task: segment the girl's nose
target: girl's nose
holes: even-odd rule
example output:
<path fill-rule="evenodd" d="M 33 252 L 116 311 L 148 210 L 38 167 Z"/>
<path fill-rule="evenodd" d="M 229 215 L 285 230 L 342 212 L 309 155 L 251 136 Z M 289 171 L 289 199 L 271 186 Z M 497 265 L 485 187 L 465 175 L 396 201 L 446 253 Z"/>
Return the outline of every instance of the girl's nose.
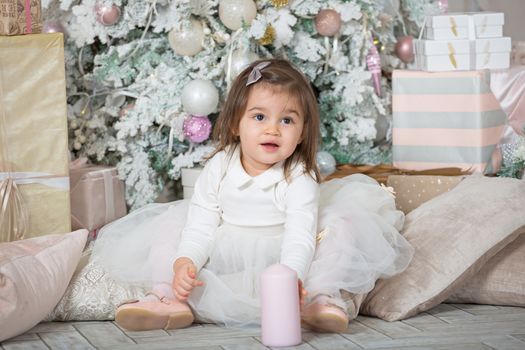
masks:
<path fill-rule="evenodd" d="M 277 125 L 275 125 L 272 123 L 268 124 L 265 130 L 265 133 L 269 135 L 278 136 L 280 135 L 280 132 Z"/>

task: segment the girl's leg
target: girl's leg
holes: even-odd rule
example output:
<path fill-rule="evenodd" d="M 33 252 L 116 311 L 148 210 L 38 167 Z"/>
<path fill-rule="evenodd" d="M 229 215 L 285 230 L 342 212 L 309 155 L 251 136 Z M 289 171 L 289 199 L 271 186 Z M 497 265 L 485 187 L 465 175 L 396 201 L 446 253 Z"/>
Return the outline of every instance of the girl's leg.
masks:
<path fill-rule="evenodd" d="M 172 267 L 174 256 L 175 247 L 173 247 L 167 242 L 163 240 L 159 240 L 156 244 L 152 246 L 151 251 L 149 256 L 150 264 L 154 267 L 152 273 L 152 291 L 156 294 L 163 296 L 169 299 L 175 299 L 172 288 L 173 274 L 174 276 Z M 155 298 L 150 295 L 149 297 Z"/>
<path fill-rule="evenodd" d="M 194 317 L 188 305 L 179 301 L 160 296 L 152 292 L 148 292 L 147 299 L 143 301 L 134 301 L 120 305 L 117 309 L 115 315 L 115 321 L 120 326 L 128 330 L 137 331 L 160 329 L 177 329 L 187 327 L 193 323 Z"/>
<path fill-rule="evenodd" d="M 135 301 L 121 305 L 117 309 L 115 317 L 116 322 L 121 326 L 129 330 L 174 329 L 183 328 L 192 324 L 194 317 L 188 305 L 175 299 L 171 286 L 173 277 L 172 267 L 174 251 L 174 247 L 163 240 L 159 240 L 152 246 L 149 257 L 151 264 L 154 268 L 152 274 L 152 290 L 148 292 L 144 300 L 140 301 Z"/>
<path fill-rule="evenodd" d="M 345 302 L 340 298 L 336 298 L 323 294 L 319 294 L 314 297 L 310 303 L 304 307 L 302 314 L 302 322 L 308 327 L 320 332 L 331 332 L 336 333 L 345 331 L 348 327 L 349 319 Z"/>

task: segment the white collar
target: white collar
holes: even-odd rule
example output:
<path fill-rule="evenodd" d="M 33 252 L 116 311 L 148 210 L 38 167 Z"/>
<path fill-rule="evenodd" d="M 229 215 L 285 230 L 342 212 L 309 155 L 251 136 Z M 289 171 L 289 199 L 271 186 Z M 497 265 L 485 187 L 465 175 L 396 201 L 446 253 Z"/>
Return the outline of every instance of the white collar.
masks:
<path fill-rule="evenodd" d="M 229 159 L 226 176 L 230 178 L 234 185 L 239 188 L 247 184 L 248 182 L 252 181 L 261 189 L 265 189 L 283 180 L 284 178 L 284 161 L 280 161 L 259 175 L 253 177 L 246 173 L 242 165 L 240 157 L 240 147 L 238 144 L 234 149 L 233 153 Z M 229 152 L 226 152 L 226 156 L 228 157 Z"/>

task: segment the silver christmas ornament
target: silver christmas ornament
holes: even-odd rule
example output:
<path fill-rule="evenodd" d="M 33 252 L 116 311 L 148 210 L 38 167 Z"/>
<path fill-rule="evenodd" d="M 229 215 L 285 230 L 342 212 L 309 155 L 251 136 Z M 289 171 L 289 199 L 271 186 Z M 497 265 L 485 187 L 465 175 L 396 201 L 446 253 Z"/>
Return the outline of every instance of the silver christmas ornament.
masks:
<path fill-rule="evenodd" d="M 316 157 L 318 165 L 320 171 L 322 176 L 327 176 L 335 172 L 336 168 L 336 161 L 334 157 L 329 153 L 325 151 L 321 151 L 317 153 Z"/>

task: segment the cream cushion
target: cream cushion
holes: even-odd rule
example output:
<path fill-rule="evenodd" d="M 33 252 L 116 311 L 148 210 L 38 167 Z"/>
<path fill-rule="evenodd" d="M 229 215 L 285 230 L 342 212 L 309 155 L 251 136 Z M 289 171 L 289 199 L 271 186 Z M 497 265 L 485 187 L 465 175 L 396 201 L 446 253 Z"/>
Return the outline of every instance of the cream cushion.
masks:
<path fill-rule="evenodd" d="M 84 251 L 80 262 L 62 298 L 50 314 L 45 319 L 49 321 L 113 320 L 116 307 L 120 304 L 126 301 L 143 298 L 147 290 L 145 288 L 122 283 L 113 279 L 98 262 L 90 259 L 93 243 Z"/>
<path fill-rule="evenodd" d="M 428 175 L 389 175 L 387 182 L 387 186 L 392 187 L 395 193 L 395 200 L 397 209 L 402 211 L 406 214 L 418 207 L 425 202 L 433 198 L 454 188 L 460 181 L 464 179 L 464 176 L 450 176 Z"/>
<path fill-rule="evenodd" d="M 525 230 L 525 183 L 521 180 L 505 178 L 491 178 L 479 176 L 472 176 L 466 178 L 453 189 L 421 205 L 406 216 L 405 226 L 402 233 L 415 249 L 415 254 L 413 260 L 404 272 L 387 280 L 379 280 L 374 288 L 368 295 L 360 312 L 390 321 L 404 319 L 431 308 L 447 299 L 455 289 L 479 271 L 488 260 Z"/>
<path fill-rule="evenodd" d="M 88 230 L 79 230 L 65 234 L 55 234 L 0 244 L 0 341 L 13 337 L 28 330 L 44 319 L 59 301 L 67 287 L 78 262 L 87 239 Z"/>
<path fill-rule="evenodd" d="M 500 305 L 520 306 L 525 307 L 525 234 L 521 234 L 517 239 L 509 244 L 488 261 L 477 274 L 461 285 L 447 301 L 457 303 L 470 303 Z"/>

